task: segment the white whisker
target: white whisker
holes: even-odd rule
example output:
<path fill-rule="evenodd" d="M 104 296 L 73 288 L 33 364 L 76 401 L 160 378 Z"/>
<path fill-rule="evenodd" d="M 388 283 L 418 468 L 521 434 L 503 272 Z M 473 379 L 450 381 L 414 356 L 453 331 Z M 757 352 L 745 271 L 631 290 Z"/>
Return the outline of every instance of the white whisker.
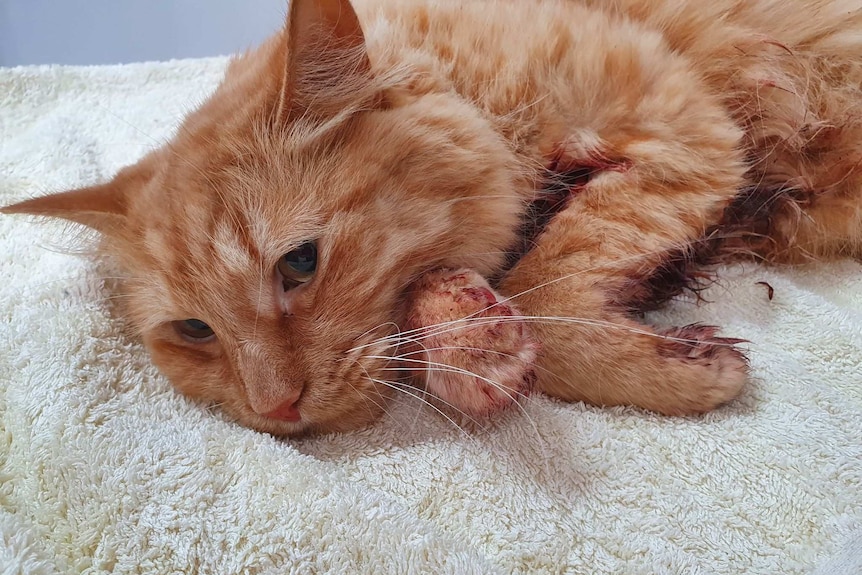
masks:
<path fill-rule="evenodd" d="M 401 359 L 412 355 L 416 355 L 424 352 L 441 351 L 457 351 L 462 350 L 480 352 L 515 359 L 520 359 L 518 355 L 485 348 L 462 346 L 440 346 L 438 347 L 433 347 L 407 352 L 394 356 L 395 357 Z M 551 371 L 538 365 L 531 366 L 561 381 L 565 381 L 562 377 Z"/>
<path fill-rule="evenodd" d="M 472 437 L 451 418 L 447 414 L 427 400 L 416 394 L 412 393 L 392 382 L 387 381 L 374 378 L 368 378 L 373 382 L 392 388 L 416 399 L 432 408 L 446 419 L 466 437 L 472 441 L 476 441 Z M 442 400 L 439 401 L 446 403 Z"/>
<path fill-rule="evenodd" d="M 425 371 L 439 371 L 472 376 L 498 389 L 511 400 L 515 402 L 515 398 L 499 383 L 468 370 L 447 364 L 436 362 L 410 358 L 400 357 L 400 361 L 415 364 L 426 365 L 429 369 Z M 515 392 L 519 397 L 527 398 L 528 396 L 519 392 Z M 383 359 L 385 357 L 378 356 L 365 356 L 370 358 Z M 384 371 L 389 371 L 397 368 L 383 368 Z"/>
<path fill-rule="evenodd" d="M 466 328 L 487 325 L 493 325 L 501 322 L 508 323 L 516 322 L 541 323 L 568 323 L 593 327 L 616 329 L 669 341 L 692 344 L 733 347 L 733 344 L 718 342 L 706 342 L 699 340 L 688 339 L 655 333 L 648 330 L 602 320 L 593 320 L 568 317 L 511 315 L 513 316 L 479 317 L 467 317 L 413 330 L 426 332 L 414 338 L 404 339 L 404 341 L 418 342 L 422 340 Z M 393 343 L 387 347 L 396 347 Z"/>
<path fill-rule="evenodd" d="M 423 364 L 428 366 L 430 371 L 438 370 L 444 372 L 457 373 L 471 376 L 487 383 L 497 389 L 511 400 L 528 420 L 536 433 L 539 437 L 538 428 L 523 406 L 500 383 L 467 370 L 446 364 L 421 360 L 411 359 L 401 357 L 401 361 Z M 525 399 L 529 397 L 525 394 L 514 392 L 517 395 Z M 433 397 L 451 406 L 451 404 L 436 396 Z M 377 359 L 394 359 L 386 356 Z M 375 356 L 366 356 L 372 358 Z M 463 415 L 463 411 L 459 410 Z"/>

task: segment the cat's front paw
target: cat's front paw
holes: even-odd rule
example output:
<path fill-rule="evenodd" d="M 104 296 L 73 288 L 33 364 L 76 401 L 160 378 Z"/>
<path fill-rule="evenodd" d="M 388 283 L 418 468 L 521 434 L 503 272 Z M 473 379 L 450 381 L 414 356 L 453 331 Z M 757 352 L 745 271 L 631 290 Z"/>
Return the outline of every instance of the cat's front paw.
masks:
<path fill-rule="evenodd" d="M 538 345 L 518 311 L 491 288 L 483 277 L 471 270 L 442 271 L 426 273 L 413 287 L 407 319 L 407 326 L 414 341 L 405 357 L 405 366 L 424 384 L 427 391 L 452 408 L 472 417 L 489 415 L 527 397 L 534 383 L 534 366 Z"/>
<path fill-rule="evenodd" d="M 717 337 L 718 327 L 694 324 L 686 326 L 668 329 L 658 333 L 665 339 L 658 346 L 659 355 L 671 358 L 697 370 L 697 375 L 688 386 L 680 413 L 698 413 L 710 411 L 736 398 L 749 378 L 749 365 L 746 356 L 735 346 L 746 341 L 741 339 Z"/>

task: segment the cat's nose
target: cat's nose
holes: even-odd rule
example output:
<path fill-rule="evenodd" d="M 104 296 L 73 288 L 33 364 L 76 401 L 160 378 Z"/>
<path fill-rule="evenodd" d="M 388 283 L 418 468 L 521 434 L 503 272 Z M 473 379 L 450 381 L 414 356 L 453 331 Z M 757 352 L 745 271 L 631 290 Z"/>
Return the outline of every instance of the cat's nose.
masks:
<path fill-rule="evenodd" d="M 266 417 L 282 421 L 296 422 L 300 421 L 301 416 L 297 407 L 296 406 L 300 393 L 296 393 L 270 412 L 263 414 Z"/>

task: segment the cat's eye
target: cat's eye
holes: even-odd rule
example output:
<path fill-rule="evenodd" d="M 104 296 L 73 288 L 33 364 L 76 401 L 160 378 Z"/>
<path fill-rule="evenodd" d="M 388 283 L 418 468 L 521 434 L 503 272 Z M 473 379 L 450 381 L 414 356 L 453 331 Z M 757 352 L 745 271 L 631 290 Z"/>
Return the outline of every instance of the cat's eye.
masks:
<path fill-rule="evenodd" d="M 284 279 L 286 289 L 308 281 L 312 278 L 317 267 L 317 248 L 315 242 L 306 242 L 297 248 L 283 255 L 279 260 L 277 265 L 277 269 Z"/>
<path fill-rule="evenodd" d="M 183 336 L 188 339 L 197 343 L 201 343 L 209 340 L 214 337 L 214 333 L 211 327 L 201 320 L 192 318 L 180 321 L 173 322 L 175 329 Z"/>

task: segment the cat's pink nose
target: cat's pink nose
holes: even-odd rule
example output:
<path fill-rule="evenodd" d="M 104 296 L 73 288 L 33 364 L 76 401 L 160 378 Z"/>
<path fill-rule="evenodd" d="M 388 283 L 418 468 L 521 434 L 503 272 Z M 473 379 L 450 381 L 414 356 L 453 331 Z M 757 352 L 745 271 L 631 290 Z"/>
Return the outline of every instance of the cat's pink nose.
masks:
<path fill-rule="evenodd" d="M 300 394 L 297 395 L 289 399 L 270 412 L 264 414 L 265 417 L 282 421 L 296 422 L 300 421 L 301 416 L 296 405 Z"/>

